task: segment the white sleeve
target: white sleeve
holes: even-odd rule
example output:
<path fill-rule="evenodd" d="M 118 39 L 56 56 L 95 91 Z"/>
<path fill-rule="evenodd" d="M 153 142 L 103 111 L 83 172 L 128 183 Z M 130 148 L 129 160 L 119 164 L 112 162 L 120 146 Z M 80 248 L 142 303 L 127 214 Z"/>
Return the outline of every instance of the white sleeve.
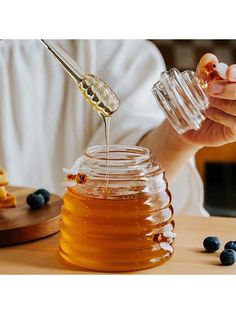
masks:
<path fill-rule="evenodd" d="M 171 192 L 172 196 L 172 203 L 174 210 L 175 214 L 197 216 L 204 216 L 208 217 L 209 213 L 204 209 L 203 204 L 203 183 L 201 178 L 195 165 L 195 161 L 193 156 L 186 164 L 174 182 L 170 184 L 169 188 Z"/>
<path fill-rule="evenodd" d="M 152 86 L 158 79 L 161 73 L 165 68 L 164 61 L 160 53 L 154 45 L 148 41 L 134 40 L 124 40 L 120 41 L 99 41 L 97 44 L 98 52 L 97 57 L 99 66 L 97 74 L 110 85 L 117 95 L 121 102 L 120 107 L 116 113 L 114 113 L 111 119 L 110 140 L 110 144 L 126 144 L 135 145 L 145 133 L 157 126 L 164 118 L 155 101 L 151 91 Z M 101 123 L 99 128 L 93 136 L 89 144 L 90 146 L 99 143 L 104 143 L 104 125 Z"/>

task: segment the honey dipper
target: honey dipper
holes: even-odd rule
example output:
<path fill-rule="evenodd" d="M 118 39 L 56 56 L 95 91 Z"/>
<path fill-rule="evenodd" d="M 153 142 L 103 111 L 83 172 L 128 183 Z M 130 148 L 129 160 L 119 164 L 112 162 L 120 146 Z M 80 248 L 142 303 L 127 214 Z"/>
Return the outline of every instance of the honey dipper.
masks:
<path fill-rule="evenodd" d="M 86 101 L 100 114 L 104 117 L 109 117 L 118 109 L 119 105 L 119 100 L 114 92 L 109 85 L 95 75 L 86 73 L 75 60 L 74 60 L 62 49 L 57 45 L 48 40 L 41 39 L 41 41 L 49 50 L 54 56 L 64 69 L 66 71 L 79 87 Z"/>

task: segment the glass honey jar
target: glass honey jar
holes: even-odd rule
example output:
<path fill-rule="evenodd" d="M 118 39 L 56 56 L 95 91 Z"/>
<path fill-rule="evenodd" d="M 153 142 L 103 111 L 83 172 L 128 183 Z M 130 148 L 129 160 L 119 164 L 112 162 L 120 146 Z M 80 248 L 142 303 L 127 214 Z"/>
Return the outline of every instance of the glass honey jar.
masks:
<path fill-rule="evenodd" d="M 206 83 L 198 79 L 193 71 L 188 70 L 181 72 L 174 68 L 169 71 L 162 72 L 160 79 L 153 87 L 152 90 L 157 103 L 171 124 L 175 129 L 180 134 L 192 129 L 198 130 L 205 119 L 204 111 L 208 108 L 209 103 L 207 95 L 206 96 L 204 85 Z"/>
<path fill-rule="evenodd" d="M 168 260 L 173 255 L 174 232 L 173 209 L 171 205 L 171 197 L 165 175 L 159 164 L 153 157 L 148 149 L 136 146 L 126 146 L 110 145 L 108 155 L 105 146 L 95 146 L 87 149 L 81 157 L 77 160 L 72 168 L 66 170 L 68 185 L 64 195 L 64 203 L 61 216 L 60 237 L 60 253 L 63 259 L 70 263 L 80 267 L 94 270 L 115 272 L 120 271 L 131 271 L 144 269 L 160 265 Z"/>
<path fill-rule="evenodd" d="M 207 92 L 207 87 L 209 82 L 215 80 L 222 80 L 226 79 L 226 73 L 228 66 L 223 63 L 219 63 L 215 64 L 211 62 L 205 65 L 204 70 L 205 79 L 199 78 L 195 72 L 188 70 L 181 72 L 175 68 L 161 73 L 160 80 L 153 86 L 152 91 L 155 99 L 160 108 L 176 131 L 181 134 L 191 130 L 198 130 L 206 119 L 205 115 L 205 111 L 209 106 L 209 100 Z"/>

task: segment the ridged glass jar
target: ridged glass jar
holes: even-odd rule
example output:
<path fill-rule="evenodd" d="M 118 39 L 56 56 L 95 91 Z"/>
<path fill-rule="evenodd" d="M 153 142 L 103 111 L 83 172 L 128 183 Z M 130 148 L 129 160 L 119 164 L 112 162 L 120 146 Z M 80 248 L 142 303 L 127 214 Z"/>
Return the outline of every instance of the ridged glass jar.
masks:
<path fill-rule="evenodd" d="M 64 204 L 62 209 L 60 243 L 60 255 L 69 263 L 85 268 L 102 271 L 133 271 L 152 267 L 162 264 L 170 258 L 173 252 L 174 232 L 173 209 L 170 203 L 171 199 L 164 173 L 160 166 L 151 155 L 148 149 L 140 147 L 118 146 L 114 145 L 109 147 L 109 155 L 106 155 L 105 146 L 97 146 L 88 148 L 76 162 L 73 168 L 73 175 L 66 177 L 74 179 L 77 172 L 78 183 L 74 186 L 67 187 L 64 196 Z"/>
<path fill-rule="evenodd" d="M 196 77 L 194 72 L 189 70 L 181 72 L 174 68 L 169 71 L 162 72 L 160 79 L 153 87 L 152 91 L 159 106 L 169 121 L 176 130 L 180 134 L 192 129 L 198 130 L 205 119 L 204 112 L 207 108 L 209 104 L 209 101 L 205 91 L 207 84 L 202 80 Z"/>

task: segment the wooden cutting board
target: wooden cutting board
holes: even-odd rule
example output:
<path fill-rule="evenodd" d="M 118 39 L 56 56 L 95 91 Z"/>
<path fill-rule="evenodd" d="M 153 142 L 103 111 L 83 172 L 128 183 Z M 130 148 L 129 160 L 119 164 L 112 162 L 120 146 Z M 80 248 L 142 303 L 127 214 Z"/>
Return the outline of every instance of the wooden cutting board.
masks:
<path fill-rule="evenodd" d="M 27 242 L 45 237 L 53 234 L 59 231 L 60 214 L 62 203 L 62 198 L 52 193 L 49 203 L 45 205 L 39 210 L 33 210 L 27 205 L 26 200 L 27 195 L 35 191 L 37 189 L 31 189 L 23 187 L 6 186 L 8 191 L 16 196 L 17 202 L 17 207 L 13 208 L 0 209 L 0 246 L 12 245 Z"/>

